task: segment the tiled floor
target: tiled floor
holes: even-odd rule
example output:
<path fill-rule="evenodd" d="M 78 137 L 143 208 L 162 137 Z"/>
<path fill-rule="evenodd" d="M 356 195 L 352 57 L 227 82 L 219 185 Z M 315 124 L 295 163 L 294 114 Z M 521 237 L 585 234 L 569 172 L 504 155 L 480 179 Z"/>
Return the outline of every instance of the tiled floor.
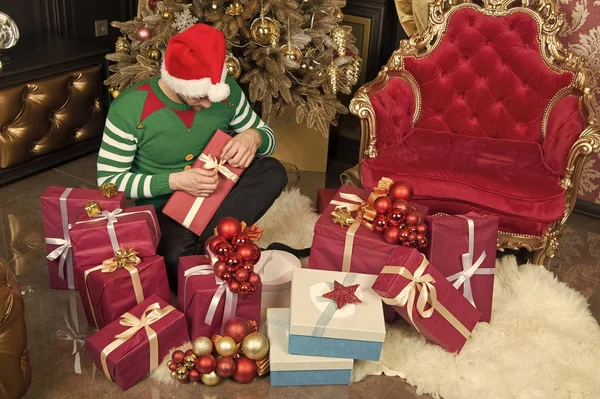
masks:
<path fill-rule="evenodd" d="M 375 377 L 347 386 L 270 388 L 267 377 L 248 385 L 227 382 L 215 387 L 197 386 L 180 386 L 174 389 L 145 380 L 123 394 L 115 385 L 106 380 L 101 371 L 96 369 L 84 349 L 82 356 L 82 374 L 74 374 L 73 342 L 62 341 L 55 336 L 58 330 L 66 331 L 65 318 L 73 317 L 70 311 L 71 302 L 77 304 L 78 323 L 71 322 L 75 334 L 83 336 L 91 332 L 84 318 L 77 292 L 48 289 L 39 197 L 48 185 L 71 187 L 95 187 L 95 156 L 91 155 L 0 188 L 0 257 L 6 259 L 21 283 L 25 298 L 29 345 L 33 376 L 32 384 L 26 398 L 81 398 L 104 397 L 174 398 L 195 397 L 211 399 L 222 398 L 248 399 L 253 398 L 379 398 L 429 398 L 429 396 L 418 396 L 413 388 L 399 378 Z M 587 297 L 595 317 L 600 320 L 600 221 L 575 214 L 571 218 L 559 253 L 550 266 L 558 277 Z M 324 176 L 313 173 L 302 173 L 299 185 L 302 191 L 314 199 L 317 188 L 325 184 Z M 337 184 L 336 176 L 348 165 L 333 164 L 331 168 L 334 172 L 326 179 L 328 187 Z M 295 183 L 296 175 L 290 174 L 290 184 Z"/>

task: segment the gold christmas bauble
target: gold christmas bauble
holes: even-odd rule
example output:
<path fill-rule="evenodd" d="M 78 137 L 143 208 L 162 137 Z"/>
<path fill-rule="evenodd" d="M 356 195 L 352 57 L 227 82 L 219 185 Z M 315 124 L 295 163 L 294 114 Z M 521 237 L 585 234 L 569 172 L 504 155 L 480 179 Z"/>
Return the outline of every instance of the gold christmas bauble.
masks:
<path fill-rule="evenodd" d="M 215 371 L 212 372 L 207 374 L 203 374 L 202 377 L 202 381 L 205 385 L 212 386 L 216 385 L 220 382 L 221 378 L 217 375 Z"/>
<path fill-rule="evenodd" d="M 113 91 L 111 93 L 112 97 L 115 98 L 119 96 L 121 92 L 117 89 L 113 89 Z"/>
<path fill-rule="evenodd" d="M 161 17 L 166 20 L 171 19 L 173 14 L 168 10 L 166 10 L 162 12 Z"/>
<path fill-rule="evenodd" d="M 236 1 L 235 3 L 229 5 L 226 9 L 225 13 L 228 15 L 233 16 L 237 16 L 241 15 L 244 11 L 244 9 L 243 5 Z"/>
<path fill-rule="evenodd" d="M 344 18 L 344 14 L 340 11 L 337 13 L 336 13 L 335 17 L 337 22 L 342 22 Z"/>
<path fill-rule="evenodd" d="M 192 346 L 193 353 L 198 357 L 206 355 L 211 353 L 213 349 L 213 344 L 209 337 L 199 337 L 193 341 Z"/>
<path fill-rule="evenodd" d="M 277 26 L 270 17 L 259 17 L 252 22 L 251 27 L 251 33 L 253 40 L 260 44 L 265 45 L 270 43 L 273 37 L 276 33 Z"/>
<path fill-rule="evenodd" d="M 269 342 L 268 338 L 264 335 L 260 333 L 252 333 L 244 338 L 242 345 L 242 349 L 245 356 L 252 360 L 259 360 L 263 358 L 268 354 L 269 350 Z"/>
<path fill-rule="evenodd" d="M 234 339 L 230 337 L 222 337 L 217 341 L 216 346 L 216 350 L 219 355 L 224 356 L 233 356 L 237 352 L 237 348 L 236 343 Z"/>
<path fill-rule="evenodd" d="M 299 63 L 302 58 L 302 53 L 299 47 L 293 44 L 289 43 L 287 44 L 281 45 L 280 50 L 283 56 L 294 62 Z"/>
<path fill-rule="evenodd" d="M 156 62 L 160 61 L 162 54 L 160 50 L 156 49 L 150 49 L 148 53 L 148 57 L 151 61 Z"/>
<path fill-rule="evenodd" d="M 115 47 L 117 53 L 122 53 L 127 54 L 129 53 L 131 48 L 130 45 L 129 41 L 124 37 L 122 36 L 118 38 L 116 42 Z"/>
<path fill-rule="evenodd" d="M 170 375 L 172 379 L 178 379 L 178 375 L 177 375 L 176 371 L 171 371 Z"/>
<path fill-rule="evenodd" d="M 238 59 L 230 53 L 226 57 L 225 61 L 225 65 L 230 76 L 237 80 L 241 74 L 242 70 L 241 69 L 241 65 Z"/>
<path fill-rule="evenodd" d="M 178 380 L 183 380 L 187 379 L 188 375 L 188 370 L 185 366 L 181 366 L 177 368 L 175 372 Z"/>
<path fill-rule="evenodd" d="M 193 368 L 195 365 L 196 360 L 197 358 L 195 354 L 189 354 L 191 355 L 187 355 L 184 359 L 184 365 L 189 369 Z"/>

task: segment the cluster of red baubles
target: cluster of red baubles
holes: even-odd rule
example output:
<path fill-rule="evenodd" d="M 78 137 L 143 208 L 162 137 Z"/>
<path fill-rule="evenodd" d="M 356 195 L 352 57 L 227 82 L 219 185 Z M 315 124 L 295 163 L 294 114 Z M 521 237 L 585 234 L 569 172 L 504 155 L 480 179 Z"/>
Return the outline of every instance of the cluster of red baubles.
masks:
<path fill-rule="evenodd" d="M 217 234 L 209 238 L 206 243 L 206 249 L 213 253 L 219 259 L 214 264 L 214 272 L 216 276 L 226 282 L 231 292 L 240 294 L 245 296 L 253 294 L 261 282 L 260 276 L 254 272 L 254 267 L 260 259 L 261 252 L 258 246 L 251 240 L 249 236 L 242 231 L 242 226 L 240 222 L 234 218 L 230 217 L 226 217 L 219 222 L 217 226 Z"/>
<path fill-rule="evenodd" d="M 427 244 L 426 232 L 428 227 L 424 224 L 424 217 L 415 207 L 409 203 L 413 196 L 413 188 L 408 182 L 402 181 L 398 181 L 391 185 L 387 196 L 383 196 L 376 199 L 373 204 L 374 208 L 377 213 L 372 223 L 375 231 L 382 232 L 387 243 L 394 244 L 399 244 L 409 247 L 425 247 Z"/>

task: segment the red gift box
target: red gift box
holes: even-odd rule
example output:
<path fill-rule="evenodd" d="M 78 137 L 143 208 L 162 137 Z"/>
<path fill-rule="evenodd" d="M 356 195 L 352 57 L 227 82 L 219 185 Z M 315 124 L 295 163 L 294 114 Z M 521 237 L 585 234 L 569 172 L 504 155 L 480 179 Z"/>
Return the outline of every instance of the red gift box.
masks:
<path fill-rule="evenodd" d="M 107 378 L 126 390 L 134 385 L 155 369 L 172 348 L 180 346 L 189 340 L 184 315 L 154 294 L 90 337 L 86 341 L 92 358 L 99 369 L 103 371 Z"/>
<path fill-rule="evenodd" d="M 73 268 L 69 230 L 70 225 L 76 222 L 82 214 L 86 214 L 85 207 L 89 202 L 96 201 L 102 210 L 112 211 L 118 208 L 125 208 L 126 201 L 124 193 L 119 193 L 111 198 L 104 197 L 100 190 L 96 190 L 76 188 L 68 188 L 49 186 L 41 196 L 41 205 L 48 262 L 50 287 L 58 289 L 76 289 Z"/>
<path fill-rule="evenodd" d="M 180 257 L 178 274 L 178 308 L 185 313 L 190 331 L 191 340 L 201 336 L 209 336 L 222 333 L 222 328 L 228 319 L 235 316 L 241 317 L 247 320 L 255 320 L 258 324 L 260 320 L 260 313 L 262 289 L 262 285 L 258 286 L 253 294 L 249 296 L 244 296 L 232 293 L 223 282 L 214 275 L 213 266 L 208 256 L 197 255 L 193 256 Z"/>
<path fill-rule="evenodd" d="M 425 338 L 451 352 L 459 353 L 481 316 L 480 312 L 431 264 L 427 260 L 424 255 L 414 249 L 408 251 L 396 251 L 390 258 L 388 266 L 384 267 L 371 288 L 379 295 L 386 304 L 392 305 L 397 312 L 407 321 L 413 325 Z"/>
<path fill-rule="evenodd" d="M 482 314 L 481 321 L 487 322 L 491 321 L 498 225 L 499 221 L 498 217 L 478 214 L 471 212 L 464 215 L 451 216 L 445 215 L 427 216 L 429 246 L 425 248 L 423 252 L 431 263 L 436 265 L 436 269 L 452 283 Z"/>
<path fill-rule="evenodd" d="M 386 264 L 392 251 L 396 250 L 410 252 L 411 248 L 385 243 L 382 233 L 370 230 L 362 225 L 356 231 L 350 246 L 347 242 L 352 227 L 344 227 L 333 222 L 331 214 L 337 207 L 348 207 L 352 210 L 369 197 L 370 191 L 344 185 L 340 189 L 334 198 L 327 206 L 315 225 L 314 234 L 308 268 L 359 273 L 377 275 Z M 424 216 L 427 212 L 428 208 L 413 204 Z M 344 264 L 349 265 L 348 269 L 344 268 Z"/>
<path fill-rule="evenodd" d="M 110 323 L 125 312 L 143 301 L 150 295 L 156 295 L 166 301 L 171 302 L 171 295 L 167 278 L 164 260 L 162 256 L 155 255 L 141 259 L 141 263 L 136 265 L 130 263 L 124 267 L 117 267 L 116 262 L 103 264 L 96 266 L 75 266 L 75 275 L 88 322 L 93 326 L 100 328 Z"/>
<path fill-rule="evenodd" d="M 196 197 L 188 193 L 181 191 L 176 191 L 170 198 L 163 209 L 163 213 L 176 221 L 196 234 L 201 235 L 212 218 L 220 205 L 227 195 L 236 184 L 244 169 L 223 165 L 218 161 L 218 157 L 227 143 L 233 138 L 227 134 L 218 130 L 204 149 L 203 152 L 193 166 L 194 168 L 219 169 L 219 180 L 217 189 L 208 197 Z"/>
<path fill-rule="evenodd" d="M 338 189 L 317 189 L 317 199 L 316 204 L 318 213 L 323 214 L 330 203 L 334 198 L 338 192 Z"/>
<path fill-rule="evenodd" d="M 115 251 L 121 248 L 135 248 L 141 258 L 156 254 L 156 249 L 160 240 L 161 234 L 155 211 L 153 206 L 140 206 L 124 210 L 119 208 L 112 212 L 106 211 L 92 217 L 82 216 L 70 231 L 70 236 L 73 253 L 73 258 L 75 265 L 96 265 L 113 256 Z"/>

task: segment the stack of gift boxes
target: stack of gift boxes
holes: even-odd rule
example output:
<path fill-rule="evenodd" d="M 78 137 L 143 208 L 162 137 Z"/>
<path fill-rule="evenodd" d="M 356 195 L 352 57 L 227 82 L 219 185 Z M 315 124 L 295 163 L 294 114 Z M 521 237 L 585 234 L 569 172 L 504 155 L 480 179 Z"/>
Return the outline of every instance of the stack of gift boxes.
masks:
<path fill-rule="evenodd" d="M 226 322 L 236 316 L 258 323 L 265 319 L 270 342 L 271 385 L 349 384 L 354 359 L 378 360 L 386 333 L 385 324 L 400 315 L 431 342 L 458 354 L 478 321 L 490 321 L 494 279 L 497 218 L 472 213 L 458 216 L 428 215 L 428 208 L 410 202 L 413 188 L 404 183 L 396 184 L 384 178 L 372 192 L 344 186 L 332 198 L 319 194 L 322 215 L 317 223 L 308 268 L 302 269 L 297 258 L 281 251 L 260 251 L 254 242 L 260 239 L 261 229 L 229 219 L 219 223 L 217 235 L 206 243 L 206 256 L 180 257 L 177 308 L 173 307 L 163 258 L 156 253 L 161 234 L 154 207 L 145 206 L 126 208 L 123 193 L 117 193 L 115 184 L 104 184 L 100 190 L 49 187 L 41 198 L 49 265 L 49 280 L 52 288 L 78 289 L 89 324 L 100 330 L 87 339 L 89 351 L 98 368 L 125 390 L 156 368 L 171 349 L 196 338 L 220 335 Z M 194 166 L 218 170 L 221 181 L 218 192 L 204 200 L 181 193 L 172 196 L 164 212 L 197 233 L 202 230 L 243 171 L 230 169 L 211 154 L 220 152 L 230 137 L 218 131 Z"/>

